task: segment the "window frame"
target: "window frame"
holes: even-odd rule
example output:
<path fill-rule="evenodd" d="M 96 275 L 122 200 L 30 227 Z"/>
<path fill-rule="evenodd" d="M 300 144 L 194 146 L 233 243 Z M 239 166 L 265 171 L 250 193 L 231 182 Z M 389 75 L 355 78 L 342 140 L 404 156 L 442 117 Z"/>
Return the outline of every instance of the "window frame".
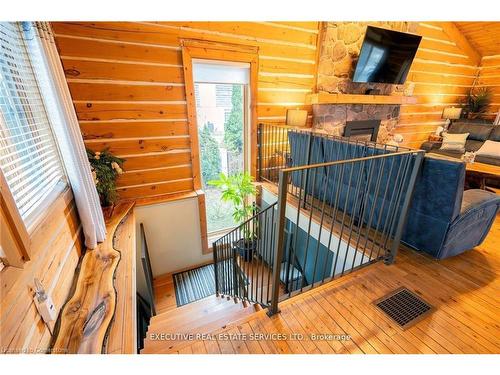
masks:
<path fill-rule="evenodd" d="M 0 168 L 0 212 L 1 230 L 7 231 L 6 236 L 8 242 L 13 242 L 12 246 L 1 246 L 2 250 L 1 258 L 4 268 L 11 266 L 19 268 L 23 267 L 24 263 L 32 259 L 33 251 L 32 240 L 41 229 L 46 221 L 46 215 L 57 200 L 64 196 L 70 189 L 68 182 L 67 173 L 62 156 L 53 127 L 51 112 L 48 108 L 44 96 L 43 89 L 37 75 L 36 68 L 33 64 L 33 53 L 35 53 L 28 43 L 24 42 L 30 65 L 32 66 L 34 77 L 42 102 L 42 106 L 46 116 L 49 128 L 54 145 L 53 150 L 57 155 L 61 168 L 62 175 L 58 182 L 51 188 L 49 193 L 39 202 L 33 211 L 23 218 L 3 172 Z"/>
<path fill-rule="evenodd" d="M 20 259 L 24 262 L 29 261 L 31 258 L 30 252 L 31 238 L 30 234 L 20 214 L 16 203 L 5 178 L 2 170 L 0 168 L 0 187 L 1 195 L 0 200 L 1 220 L 5 222 L 5 226 L 8 231 L 10 236 L 19 252 L 19 254 L 13 254 L 7 250 L 9 247 L 2 247 L 5 253 L 6 259 L 9 265 L 20 266 Z"/>
<path fill-rule="evenodd" d="M 211 248 L 208 243 L 208 238 L 206 218 L 206 201 L 201 182 L 199 151 L 198 128 L 197 124 L 193 74 L 193 59 L 250 63 L 250 73 L 249 92 L 250 96 L 248 112 L 248 126 L 250 134 L 248 149 L 250 153 L 250 159 L 249 171 L 252 176 L 256 177 L 257 165 L 257 116 L 258 90 L 257 89 L 259 65 L 258 47 L 241 44 L 233 44 L 182 38 L 181 43 L 181 49 L 184 72 L 189 134 L 191 141 L 191 157 L 193 176 L 193 186 L 198 198 L 199 215 L 202 246 L 202 253 L 207 254 L 211 252 Z"/>

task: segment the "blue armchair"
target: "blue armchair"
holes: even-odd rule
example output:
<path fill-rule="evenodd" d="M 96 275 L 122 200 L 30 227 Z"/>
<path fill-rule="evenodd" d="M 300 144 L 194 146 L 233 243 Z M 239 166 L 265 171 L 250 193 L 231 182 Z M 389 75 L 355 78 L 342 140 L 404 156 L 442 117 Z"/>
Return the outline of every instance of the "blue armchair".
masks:
<path fill-rule="evenodd" d="M 488 233 L 500 208 L 500 197 L 493 193 L 482 190 L 474 189 L 464 191 L 465 169 L 464 163 L 455 159 L 426 155 L 423 162 L 416 184 L 411 206 L 408 215 L 407 224 L 403 235 L 402 242 L 414 248 L 428 253 L 436 258 L 441 259 L 456 255 L 481 244 Z"/>

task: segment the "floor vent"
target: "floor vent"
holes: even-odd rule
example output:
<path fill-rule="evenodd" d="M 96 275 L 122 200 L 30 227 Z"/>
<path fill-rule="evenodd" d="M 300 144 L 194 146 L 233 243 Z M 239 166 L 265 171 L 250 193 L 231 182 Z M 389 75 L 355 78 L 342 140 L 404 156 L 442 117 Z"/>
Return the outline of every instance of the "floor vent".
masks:
<path fill-rule="evenodd" d="M 374 304 L 399 325 L 401 328 L 406 329 L 429 315 L 434 309 L 431 305 L 426 302 L 405 287 L 398 289 L 375 301 Z"/>

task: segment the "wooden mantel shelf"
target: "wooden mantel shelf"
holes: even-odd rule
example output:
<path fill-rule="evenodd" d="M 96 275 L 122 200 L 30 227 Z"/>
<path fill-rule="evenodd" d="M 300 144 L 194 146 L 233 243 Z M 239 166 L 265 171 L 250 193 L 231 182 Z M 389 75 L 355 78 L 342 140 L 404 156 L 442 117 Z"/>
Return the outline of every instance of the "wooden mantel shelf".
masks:
<path fill-rule="evenodd" d="M 415 97 L 391 95 L 370 95 L 348 94 L 339 94 L 324 92 L 320 92 L 318 93 L 310 94 L 306 96 L 306 103 L 309 104 L 383 104 L 417 104 L 417 98 Z"/>

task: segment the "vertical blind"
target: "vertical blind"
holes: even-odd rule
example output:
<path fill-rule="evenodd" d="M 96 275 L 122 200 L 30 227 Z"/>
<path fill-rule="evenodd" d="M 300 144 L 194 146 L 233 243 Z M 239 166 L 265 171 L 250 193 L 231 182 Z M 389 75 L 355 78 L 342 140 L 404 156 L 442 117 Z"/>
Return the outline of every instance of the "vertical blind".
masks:
<path fill-rule="evenodd" d="M 26 222 L 30 216 L 59 183 L 65 181 L 65 175 L 41 92 L 40 87 L 33 69 L 33 65 L 39 63 L 39 51 L 30 49 L 28 41 L 32 37 L 32 28 L 23 27 L 23 23 L 0 22 L 0 167 L 4 175 L 22 218 Z"/>

